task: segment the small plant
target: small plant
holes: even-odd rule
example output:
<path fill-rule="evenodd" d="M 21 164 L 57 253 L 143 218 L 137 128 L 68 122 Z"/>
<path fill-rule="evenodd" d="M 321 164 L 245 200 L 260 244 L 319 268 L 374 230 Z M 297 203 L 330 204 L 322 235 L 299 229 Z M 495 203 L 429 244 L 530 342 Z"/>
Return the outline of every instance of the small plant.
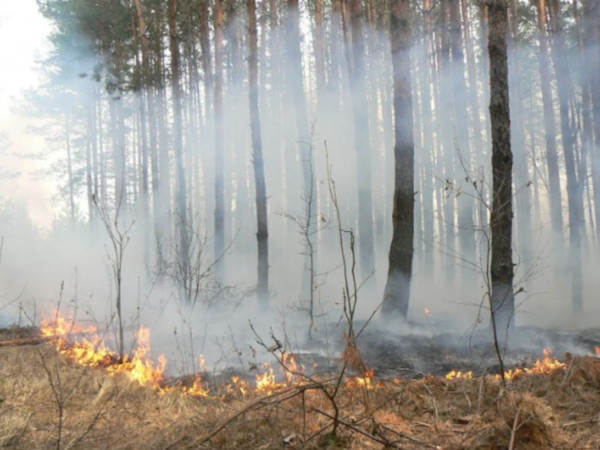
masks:
<path fill-rule="evenodd" d="M 123 324 L 122 301 L 123 262 L 125 251 L 130 240 L 129 235 L 134 224 L 133 218 L 127 223 L 123 224 L 120 218 L 122 203 L 122 195 L 117 202 L 114 212 L 110 213 L 105 206 L 99 204 L 95 196 L 93 201 L 110 241 L 110 252 L 107 248 L 107 256 L 110 263 L 115 285 L 115 304 L 117 319 L 117 338 L 118 350 L 121 361 L 124 357 L 124 335 Z"/>

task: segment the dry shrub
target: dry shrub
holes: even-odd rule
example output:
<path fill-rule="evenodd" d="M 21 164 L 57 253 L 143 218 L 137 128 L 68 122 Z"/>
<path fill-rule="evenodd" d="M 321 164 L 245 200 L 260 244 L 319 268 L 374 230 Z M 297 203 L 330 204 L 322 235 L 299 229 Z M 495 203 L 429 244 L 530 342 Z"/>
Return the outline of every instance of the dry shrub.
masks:
<path fill-rule="evenodd" d="M 508 391 L 498 398 L 498 412 L 502 420 L 497 426 L 498 435 L 508 436 L 506 443 L 510 441 L 511 433 L 515 434 L 514 441 L 519 443 L 519 448 L 528 449 L 551 448 L 551 444 L 555 441 L 553 434 L 553 411 L 544 399 L 536 397 L 527 392 L 512 392 Z"/>
<path fill-rule="evenodd" d="M 569 365 L 565 379 L 565 382 L 575 386 L 582 386 L 600 388 L 600 361 L 598 358 L 589 356 L 573 357 L 569 354 L 567 354 L 567 359 Z"/>
<path fill-rule="evenodd" d="M 364 375 L 365 369 L 364 362 L 357 347 L 354 339 L 349 336 L 345 334 L 344 337 L 346 341 L 346 345 L 344 351 L 342 355 L 342 360 L 346 363 L 348 367 L 357 371 Z"/>

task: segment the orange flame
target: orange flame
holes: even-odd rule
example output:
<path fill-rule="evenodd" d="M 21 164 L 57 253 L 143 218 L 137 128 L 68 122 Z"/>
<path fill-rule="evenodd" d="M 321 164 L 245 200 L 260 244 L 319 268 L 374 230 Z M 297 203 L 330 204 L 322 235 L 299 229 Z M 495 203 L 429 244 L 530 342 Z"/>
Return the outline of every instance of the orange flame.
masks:
<path fill-rule="evenodd" d="M 159 355 L 157 364 L 148 356 L 150 349 L 150 333 L 149 329 L 145 327 L 141 327 L 137 333 L 137 345 L 131 358 L 126 356 L 121 364 L 114 364 L 108 367 L 108 373 L 124 373 L 131 379 L 143 386 L 148 386 L 159 389 L 164 382 L 164 373 L 167 362 L 165 355 Z"/>
<path fill-rule="evenodd" d="M 375 374 L 374 369 L 367 369 L 363 377 L 359 376 L 350 378 L 347 382 L 346 385 L 351 388 L 365 388 L 368 390 L 373 390 L 380 386 L 380 383 L 374 384 Z"/>
<path fill-rule="evenodd" d="M 162 393 L 177 390 L 186 395 L 206 397 L 211 394 L 200 376 L 196 375 L 191 385 L 177 384 L 173 386 L 166 386 L 165 371 L 168 362 L 164 355 L 160 355 L 156 363 L 150 356 L 150 330 L 142 326 L 137 333 L 136 346 L 131 356 L 126 355 L 121 361 L 116 353 L 106 346 L 96 326 L 83 327 L 57 313 L 54 321 L 42 320 L 41 331 L 42 335 L 52 339 L 58 352 L 84 366 L 105 368 L 110 375 L 122 374 L 141 385 L 150 387 Z M 262 372 L 256 375 L 254 392 L 271 392 L 286 385 L 278 381 L 273 367 L 267 363 L 263 363 Z M 284 352 L 281 363 L 285 366 L 284 377 L 288 384 L 294 382 L 299 383 L 303 382 L 300 374 L 305 371 L 305 367 L 297 362 L 293 354 Z M 235 375 L 225 387 L 227 393 L 238 393 L 244 396 L 253 391 L 248 382 Z M 200 370 L 205 371 L 204 355 L 200 355 L 198 361 Z"/>
<path fill-rule="evenodd" d="M 179 386 L 179 387 L 183 393 L 192 396 L 205 397 L 209 397 L 209 392 L 202 383 L 202 379 L 200 376 L 196 376 L 191 386 Z"/>
<path fill-rule="evenodd" d="M 232 376 L 230 383 L 226 385 L 226 391 L 230 394 L 234 394 L 239 392 L 242 396 L 246 396 L 250 391 L 250 387 L 247 381 L 243 380 L 238 376 Z"/>
<path fill-rule="evenodd" d="M 521 368 L 509 369 L 504 372 L 504 378 L 507 380 L 512 380 L 523 375 L 542 374 L 546 374 L 551 373 L 557 370 L 562 370 L 566 368 L 566 364 L 552 357 L 552 347 L 543 349 L 544 358 L 536 360 L 532 368 Z M 446 380 L 469 379 L 473 379 L 473 372 L 463 372 L 454 370 L 445 375 Z M 501 379 L 501 375 L 494 375 L 493 377 L 496 381 Z"/>
<path fill-rule="evenodd" d="M 57 349 L 60 353 L 74 360 L 80 365 L 92 367 L 105 367 L 110 374 L 123 373 L 132 380 L 143 386 L 149 386 L 155 389 L 161 390 L 161 386 L 164 381 L 163 375 L 167 362 L 165 355 L 159 355 L 157 365 L 149 355 L 150 349 L 150 332 L 148 328 L 142 327 L 137 332 L 137 345 L 131 357 L 125 356 L 123 361 L 119 361 L 118 354 L 106 347 L 96 327 L 92 326 L 85 328 L 78 325 L 73 321 L 69 321 L 64 317 L 57 315 L 54 322 L 42 320 L 41 332 L 43 336 L 53 338 Z"/>
<path fill-rule="evenodd" d="M 277 382 L 275 374 L 272 366 L 268 363 L 263 363 L 262 366 L 265 371 L 264 373 L 256 375 L 256 389 L 261 392 L 271 392 L 283 386 L 282 384 Z"/>
<path fill-rule="evenodd" d="M 473 372 L 471 371 L 465 372 L 453 370 L 452 371 L 445 375 L 445 379 L 449 380 L 466 379 L 472 379 L 473 377 Z"/>
<path fill-rule="evenodd" d="M 304 365 L 300 364 L 296 361 L 295 357 L 292 353 L 286 352 L 282 354 L 282 364 L 284 368 L 284 374 L 287 384 L 290 384 L 294 382 L 298 383 L 302 383 L 301 374 L 305 373 L 306 369 Z"/>

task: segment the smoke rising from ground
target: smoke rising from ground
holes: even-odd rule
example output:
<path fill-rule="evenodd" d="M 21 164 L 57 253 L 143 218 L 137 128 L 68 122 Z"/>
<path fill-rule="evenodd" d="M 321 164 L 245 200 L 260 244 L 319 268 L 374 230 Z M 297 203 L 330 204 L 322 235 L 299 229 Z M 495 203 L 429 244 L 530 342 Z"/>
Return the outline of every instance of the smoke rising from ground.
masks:
<path fill-rule="evenodd" d="M 308 328 L 307 298 L 301 293 L 306 249 L 298 222 L 304 220 L 305 206 L 300 145 L 312 145 L 317 231 L 312 237 L 316 247 L 315 322 L 312 333 L 317 341 L 339 346 L 342 338 L 342 271 L 334 206 L 328 192 L 326 150 L 338 194 L 343 229 L 353 230 L 357 238 L 356 261 L 360 261 L 361 244 L 360 214 L 372 215 L 375 273 L 367 279 L 369 268 L 356 268 L 359 285 L 358 318 L 365 321 L 380 305 L 387 272 L 393 185 L 392 89 L 389 35 L 368 29 L 365 82 L 351 93 L 342 32 L 325 42 L 330 56 L 327 75 L 331 82 L 319 90 L 314 77 L 314 41 L 305 25 L 302 58 L 310 135 L 298 136 L 286 41 L 289 31 L 282 25 L 275 31 L 259 31 L 259 96 L 268 202 L 271 301 L 269 311 L 259 311 L 253 289 L 256 276 L 256 225 L 248 108 L 245 22 L 241 19 L 225 30 L 228 71 L 224 79 L 224 141 L 220 147 L 224 160 L 226 253 L 221 260 L 224 278 L 218 286 L 211 271 L 205 272 L 214 261 L 214 187 L 215 117 L 207 103 L 214 100 L 200 76 L 197 83 L 184 84 L 182 97 L 184 161 L 188 209 L 187 224 L 198 263 L 199 283 L 195 305 L 181 303 L 182 290 L 176 276 L 175 199 L 172 98 L 168 83 L 151 89 L 156 105 L 145 114 L 155 117 L 157 158 L 169 161 L 156 198 L 151 186 L 147 201 L 140 187 L 140 103 L 148 100 L 149 91 L 105 93 L 104 87 L 113 81 L 108 58 L 86 53 L 84 45 L 47 73 L 47 84 L 32 95 L 32 113 L 38 126 L 31 134 L 45 137 L 49 176 L 58 185 L 53 228 L 43 234 L 29 220 L 22 205 L 13 206 L 5 195 L 0 231 L 4 241 L 0 271 L 3 323 L 38 321 L 42 314 L 51 314 L 61 297 L 61 311 L 77 311 L 77 318 L 106 325 L 114 315 L 115 290 L 110 258 L 111 242 L 85 189 L 92 176 L 97 200 L 114 219 L 117 166 L 123 164 L 125 193 L 118 223 L 124 230 L 131 224 L 123 265 L 123 300 L 126 329 L 131 332 L 140 324 L 151 326 L 153 351 L 166 353 L 174 362 L 173 372 L 190 372 L 202 352 L 207 362 L 221 368 L 252 359 L 250 321 L 265 338 L 270 327 L 293 347 L 304 346 Z M 490 188 L 490 146 L 487 119 L 487 76 L 483 64 L 477 64 L 476 98 L 457 98 L 452 88 L 457 69 L 450 61 L 432 74 L 432 52 L 418 37 L 412 52 L 415 129 L 415 194 L 416 222 L 414 267 L 409 320 L 434 330 L 469 330 L 471 326 L 488 327 L 488 315 L 484 274 L 488 259 L 487 222 Z M 526 179 L 515 181 L 515 247 L 517 304 L 517 324 L 550 327 L 595 327 L 598 260 L 591 229 L 585 229 L 583 263 L 584 318 L 571 316 L 570 272 L 558 250 L 568 244 L 565 236 L 554 236 L 549 223 L 551 202 L 544 166 L 544 134 L 534 46 L 523 46 L 512 60 L 520 73 L 512 79 L 511 93 L 522 93 L 520 108 L 513 99 L 513 125 L 523 127 L 524 141 L 514 143 L 515 161 L 527 162 Z M 351 94 L 368 96 L 368 124 L 370 152 L 372 211 L 360 211 L 357 196 L 357 163 Z M 461 210 L 467 205 L 473 210 L 466 234 L 476 251 L 466 256 L 468 242 L 459 239 Z M 377 316 L 371 328 L 417 333 L 412 325 L 383 325 Z M 468 117 L 457 118 L 452 105 L 461 101 L 467 103 Z M 526 190 L 532 198 L 532 209 L 524 211 L 517 205 Z M 522 214 L 531 214 L 531 230 L 518 229 Z M 158 271 L 157 238 L 167 263 Z M 167 184 L 171 192 L 165 203 L 157 203 Z M 192 69 L 184 64 L 185 80 L 193 76 Z M 470 147 L 471 162 L 460 161 Z M 566 182 L 562 176 L 562 193 L 566 195 Z M 476 47 L 480 60 L 486 56 Z"/>

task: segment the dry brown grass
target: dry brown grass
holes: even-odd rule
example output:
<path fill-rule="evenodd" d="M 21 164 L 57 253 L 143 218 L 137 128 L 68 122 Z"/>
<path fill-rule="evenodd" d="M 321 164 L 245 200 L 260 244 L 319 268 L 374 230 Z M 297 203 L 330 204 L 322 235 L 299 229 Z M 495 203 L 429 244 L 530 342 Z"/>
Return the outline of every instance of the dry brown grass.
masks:
<path fill-rule="evenodd" d="M 497 380 L 479 378 L 448 381 L 438 377 L 382 382 L 374 390 L 366 391 L 359 387 L 343 387 L 337 398 L 341 413 L 338 439 L 331 439 L 327 434 L 331 429 L 331 406 L 321 391 L 313 385 L 294 386 L 274 394 L 229 395 L 225 397 L 193 398 L 174 392 L 163 394 L 139 386 L 124 376 L 110 376 L 103 370 L 82 367 L 58 355 L 50 344 L 0 348 L 0 446 L 25 449 L 57 448 L 59 418 L 56 392 L 60 391 L 64 409 L 61 448 L 100 448 L 123 449 L 156 448 L 217 448 L 266 449 L 289 448 L 344 448 L 359 449 L 384 448 L 387 441 L 391 448 L 412 449 L 495 449 L 508 448 L 512 439 L 515 449 L 568 449 L 600 448 L 600 360 L 592 357 L 568 357 L 568 368 L 546 375 L 529 375 L 515 379 L 504 388 Z"/>

